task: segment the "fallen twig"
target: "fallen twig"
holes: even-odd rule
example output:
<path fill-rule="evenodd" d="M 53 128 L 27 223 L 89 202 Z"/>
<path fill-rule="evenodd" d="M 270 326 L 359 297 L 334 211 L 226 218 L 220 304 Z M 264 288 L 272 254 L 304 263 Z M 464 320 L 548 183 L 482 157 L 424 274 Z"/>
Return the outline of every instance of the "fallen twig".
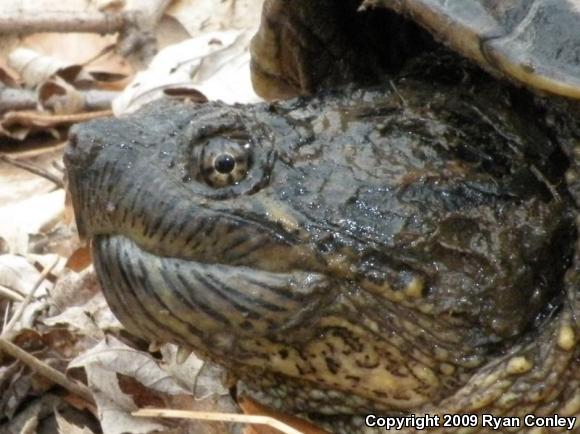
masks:
<path fill-rule="evenodd" d="M 4 314 L 4 316 L 2 324 L 2 329 L 4 329 L 8 322 L 9 318 L 10 305 L 5 309 Z"/>
<path fill-rule="evenodd" d="M 44 268 L 39 277 L 31 289 L 17 309 L 8 323 L 2 332 L 1 338 L 4 338 L 12 329 L 20 318 L 26 307 L 32 299 L 36 291 L 51 271 L 53 270 L 60 260 L 58 257 L 52 264 Z"/>
<path fill-rule="evenodd" d="M 53 174 L 42 168 L 30 163 L 11 158 L 4 154 L 0 154 L 0 160 L 12 165 L 44 178 L 50 181 L 55 184 L 59 188 L 64 188 L 64 183 L 63 179 Z"/>
<path fill-rule="evenodd" d="M 3 297 L 12 301 L 19 302 L 20 302 L 24 301 L 24 297 L 19 293 L 13 290 L 2 285 L 0 285 L 0 297 Z"/>
<path fill-rule="evenodd" d="M 118 50 L 125 55 L 137 53 L 144 60 L 148 60 L 154 55 L 156 42 L 153 31 L 171 0 L 150 0 L 140 3 L 140 10 L 130 10 L 119 12 L 85 12 L 43 11 L 32 14 L 0 15 L 0 34 L 28 34 L 42 32 L 77 32 L 106 34 L 119 33 Z"/>
<path fill-rule="evenodd" d="M 152 2 L 152 6 L 149 11 L 150 25 L 155 26 L 162 18 L 165 11 L 172 1 L 173 0 L 156 0 Z"/>
<path fill-rule="evenodd" d="M 132 415 L 142 417 L 152 417 L 175 418 L 211 421 L 228 422 L 250 424 L 266 425 L 278 430 L 286 434 L 303 434 L 302 432 L 278 420 L 268 416 L 238 414 L 213 412 L 193 411 L 162 409 L 142 409 L 132 413 Z"/>
<path fill-rule="evenodd" d="M 82 113 L 57 115 L 34 112 L 23 111 L 17 112 L 11 112 L 4 115 L 3 119 L 4 123 L 10 124 L 19 123 L 44 127 L 71 124 L 75 123 L 112 115 L 112 110 L 101 110 L 99 111 L 88 112 Z"/>
<path fill-rule="evenodd" d="M 0 88 L 0 113 L 12 110 L 30 110 L 35 108 L 37 104 L 37 95 L 35 91 L 29 89 L 9 88 Z"/>
<path fill-rule="evenodd" d="M 93 12 L 77 12 L 73 13 L 64 11 L 38 11 L 34 14 L 25 14 L 21 13 L 12 15 L 4 14 L 0 15 L 0 33 L 8 34 L 28 34 L 42 32 L 82 32 L 106 34 L 115 33 L 121 31 L 128 23 L 135 20 L 135 14 L 126 12 L 119 13 Z"/>
<path fill-rule="evenodd" d="M 23 362 L 33 370 L 43 376 L 55 383 L 61 386 L 90 403 L 95 404 L 94 400 L 89 388 L 85 385 L 69 379 L 66 375 L 50 366 L 32 355 L 11 342 L 7 337 L 10 332 L 39 287 L 46 277 L 54 268 L 59 263 L 60 257 L 50 265 L 44 269 L 35 284 L 4 329 L 0 338 L 0 350 Z"/>
<path fill-rule="evenodd" d="M 70 379 L 64 374 L 48 365 L 9 341 L 3 337 L 0 337 L 0 350 L 23 362 L 33 370 L 88 402 L 92 404 L 95 404 L 92 394 L 87 386 Z"/>

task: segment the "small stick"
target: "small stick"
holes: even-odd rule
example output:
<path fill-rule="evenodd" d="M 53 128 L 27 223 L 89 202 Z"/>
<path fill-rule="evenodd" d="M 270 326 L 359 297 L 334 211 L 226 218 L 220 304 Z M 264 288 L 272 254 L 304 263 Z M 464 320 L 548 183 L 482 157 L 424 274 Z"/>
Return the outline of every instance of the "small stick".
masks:
<path fill-rule="evenodd" d="M 173 0 L 147 0 L 140 3 L 140 9 L 142 12 L 146 21 L 142 27 L 147 28 L 154 29 L 163 16 L 165 11 L 171 2 Z"/>
<path fill-rule="evenodd" d="M 4 329 L 8 322 L 9 318 L 9 312 L 11 308 L 11 303 L 9 303 L 4 312 L 4 316 L 2 324 L 2 329 Z"/>
<path fill-rule="evenodd" d="M 4 122 L 10 121 L 11 124 L 17 122 L 15 121 L 36 123 L 40 126 L 52 126 L 62 124 L 70 124 L 78 122 L 82 122 L 93 119 L 112 115 L 112 110 L 100 110 L 98 111 L 94 111 L 75 114 L 63 114 L 61 115 L 45 114 L 34 112 L 17 111 L 8 113 L 4 115 Z"/>
<path fill-rule="evenodd" d="M 61 258 L 57 258 L 53 263 L 44 269 L 33 287 L 11 319 L 6 326 L 0 338 L 0 350 L 23 362 L 33 370 L 43 376 L 73 393 L 91 404 L 95 404 L 91 391 L 87 386 L 67 378 L 66 375 L 50 366 L 9 341 L 6 337 L 9 332 L 14 326 L 22 314 L 25 308 L 31 300 L 34 294 L 46 277 L 54 268 L 58 263 Z"/>
<path fill-rule="evenodd" d="M 93 12 L 39 11 L 27 14 L 20 13 L 9 15 L 5 13 L 0 16 L 0 34 L 27 34 L 43 32 L 73 32 L 107 34 L 120 32 L 134 25 L 139 24 L 138 21 L 143 20 L 143 9 L 150 14 L 146 18 L 153 27 L 160 19 L 172 0 L 149 0 L 142 5 L 140 3 L 140 10 L 130 10 L 122 12 Z"/>
<path fill-rule="evenodd" d="M 0 160 L 12 165 L 44 178 L 50 181 L 55 184 L 59 188 L 64 188 L 64 184 L 63 180 L 59 177 L 35 165 L 30 163 L 17 160 L 9 157 L 4 154 L 0 154 Z"/>
<path fill-rule="evenodd" d="M 92 394 L 89 388 L 83 384 L 77 382 L 70 379 L 64 374 L 48 365 L 22 349 L 9 341 L 3 337 L 0 337 L 0 349 L 15 358 L 23 362 L 33 370 L 43 376 L 47 378 L 90 403 L 95 404 Z"/>
<path fill-rule="evenodd" d="M 132 14 L 124 13 L 80 12 L 73 13 L 61 11 L 41 11 L 36 13 L 8 15 L 4 14 L 0 15 L 0 34 L 28 34 L 42 32 L 78 32 L 108 34 L 119 32 L 126 26 L 128 22 L 132 22 L 135 18 Z"/>
<path fill-rule="evenodd" d="M 8 332 L 13 328 L 18 320 L 19 320 L 25 309 L 32 299 L 36 291 L 40 286 L 50 272 L 53 270 L 60 260 L 60 256 L 50 265 L 43 270 L 38 279 L 35 283 L 31 290 L 27 295 L 19 306 L 3 331 L 1 337 L 5 337 Z"/>
<path fill-rule="evenodd" d="M 10 153 L 12 159 L 13 155 L 18 156 L 15 158 L 21 160 L 24 159 L 34 158 L 40 156 L 41 156 L 63 150 L 68 142 L 65 141 L 61 141 L 53 144 L 44 145 L 41 147 Z"/>
<path fill-rule="evenodd" d="M 389 80 L 389 84 L 401 101 L 403 106 L 406 107 L 408 106 L 407 102 L 400 92 L 399 91 L 392 80 Z"/>
<path fill-rule="evenodd" d="M 12 110 L 31 110 L 35 108 L 37 103 L 37 95 L 33 90 L 7 87 L 4 88 L 0 87 L 0 114 Z"/>
<path fill-rule="evenodd" d="M 0 296 L 2 296 L 12 301 L 20 302 L 24 301 L 24 297 L 22 295 L 15 291 L 2 285 L 0 285 Z"/>
<path fill-rule="evenodd" d="M 286 434 L 303 434 L 302 432 L 278 420 L 268 416 L 256 415 L 250 415 L 226 413 L 212 412 L 188 411 L 182 410 L 160 409 L 141 409 L 132 413 L 132 415 L 142 417 L 152 417 L 175 418 L 210 421 L 231 422 L 237 423 L 267 425 Z"/>

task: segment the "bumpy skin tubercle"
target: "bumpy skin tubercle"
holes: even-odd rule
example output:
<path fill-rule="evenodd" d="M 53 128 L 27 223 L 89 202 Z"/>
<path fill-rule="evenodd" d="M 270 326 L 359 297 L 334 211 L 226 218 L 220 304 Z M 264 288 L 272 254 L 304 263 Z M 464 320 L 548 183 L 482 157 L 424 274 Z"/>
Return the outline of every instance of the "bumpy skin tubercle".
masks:
<path fill-rule="evenodd" d="M 112 309 L 131 331 L 152 340 L 177 342 L 222 365 L 241 379 L 240 390 L 284 411 L 313 415 L 358 416 L 371 412 L 387 414 L 472 412 L 516 416 L 531 412 L 579 415 L 578 258 L 574 256 L 576 204 L 564 181 L 575 191 L 576 159 L 566 173 L 566 157 L 577 134 L 568 124 L 553 125 L 547 109 L 515 104 L 523 96 L 458 65 L 456 77 L 437 73 L 439 67 L 428 59 L 387 86 L 363 90 L 352 87 L 311 98 L 251 106 L 160 102 L 126 118 L 94 121 L 75 128 L 65 157 L 79 230 L 92 240 L 97 272 Z M 226 152 L 241 163 L 234 182 L 212 185 L 214 155 Z M 421 75 L 432 67 L 428 81 Z"/>

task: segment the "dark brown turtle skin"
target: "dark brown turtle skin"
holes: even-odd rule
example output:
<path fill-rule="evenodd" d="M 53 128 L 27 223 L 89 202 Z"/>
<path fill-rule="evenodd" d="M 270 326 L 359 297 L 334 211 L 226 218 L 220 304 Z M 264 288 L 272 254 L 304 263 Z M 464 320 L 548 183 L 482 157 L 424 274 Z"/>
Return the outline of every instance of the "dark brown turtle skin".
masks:
<path fill-rule="evenodd" d="M 351 87 L 312 98 L 252 106 L 159 102 L 127 118 L 92 121 L 75 129 L 65 158 L 80 233 L 92 240 L 96 268 L 110 306 L 130 331 L 151 340 L 174 342 L 222 365 L 241 379 L 241 390 L 270 405 L 295 413 L 339 415 L 487 412 L 512 416 L 534 413 L 578 414 L 579 355 L 577 322 L 578 259 L 573 260 L 576 207 L 565 183 L 567 160 L 561 149 L 576 137 L 567 117 L 526 103 L 532 98 L 488 80 L 462 65 L 455 76 L 439 75 L 431 57 L 388 85 L 364 90 Z M 224 153 L 240 164 L 236 182 L 212 169 Z"/>
<path fill-rule="evenodd" d="M 318 92 L 315 96 L 274 103 L 229 106 L 219 103 L 156 102 L 125 118 L 93 121 L 74 128 L 65 157 L 79 233 L 91 239 L 97 273 L 112 310 L 132 333 L 153 341 L 173 342 L 225 367 L 240 380 L 238 391 L 273 407 L 327 423 L 336 432 L 376 432 L 362 425 L 363 415 L 484 414 L 521 417 L 535 415 L 580 416 L 580 297 L 580 263 L 578 237 L 580 190 L 580 130 L 577 103 L 553 97 L 541 97 L 493 78 L 473 64 L 437 46 L 426 33 L 418 33 L 404 51 L 406 57 L 385 77 L 383 70 L 345 69 L 348 75 L 318 76 L 309 89 L 283 87 L 284 92 Z M 369 82 L 383 73 L 380 85 L 353 84 L 320 92 L 316 82 L 331 88 L 343 80 Z M 414 24 L 403 20 L 398 27 L 421 32 Z M 478 425 L 469 432 L 498 432 Z M 523 425 L 513 432 L 542 432 Z"/>
<path fill-rule="evenodd" d="M 331 0 L 265 0 L 261 26 L 252 43 L 252 68 L 254 88 L 268 100 L 315 94 L 321 90 L 350 82 L 365 84 L 385 81 L 385 74 L 399 73 L 402 65 L 429 52 L 441 52 L 443 46 L 477 65 L 501 81 L 524 87 L 545 98 L 516 102 L 515 106 L 529 104 L 545 108 L 552 129 L 551 136 L 559 136 L 560 146 L 568 158 L 565 180 L 576 209 L 580 200 L 580 151 L 577 121 L 580 115 L 580 48 L 580 2 L 573 0 L 373 0 L 336 2 Z M 511 409 L 502 412 L 520 414 L 535 407 L 521 396 L 515 397 L 509 391 L 488 394 L 484 404 L 465 404 L 466 394 L 460 394 L 431 405 L 430 409 L 436 411 L 451 405 L 452 411 L 465 411 L 502 413 L 497 407 L 499 400 L 510 401 Z M 576 343 L 578 332 L 578 258 L 567 273 L 567 294 L 570 305 L 571 329 L 566 328 L 562 336 L 570 334 Z M 578 392 L 574 392 L 572 415 L 580 415 Z M 563 368 L 578 371 L 578 354 L 572 367 Z M 455 62 L 448 64 L 448 74 L 453 75 Z M 430 73 L 427 67 L 423 78 L 429 80 Z M 580 226 L 580 218 L 576 215 L 576 224 Z M 533 428 L 521 428 L 525 432 Z"/>

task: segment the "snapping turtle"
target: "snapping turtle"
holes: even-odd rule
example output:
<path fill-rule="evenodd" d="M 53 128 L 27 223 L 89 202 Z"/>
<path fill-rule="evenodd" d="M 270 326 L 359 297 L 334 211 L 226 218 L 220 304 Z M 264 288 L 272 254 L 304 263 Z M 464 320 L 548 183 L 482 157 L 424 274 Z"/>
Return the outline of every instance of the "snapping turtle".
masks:
<path fill-rule="evenodd" d="M 514 73 L 514 40 L 575 12 L 573 1 L 374 1 L 395 10 L 359 11 L 359 1 L 296 1 L 266 1 L 262 27 L 253 43 L 256 86 L 270 96 L 317 92 L 315 96 L 249 106 L 218 103 L 156 102 L 125 118 L 93 121 L 73 129 L 65 158 L 79 233 L 91 239 L 96 269 L 111 308 L 130 331 L 145 338 L 176 343 L 226 367 L 241 380 L 238 390 L 274 407 L 324 420 L 337 432 L 357 432 L 378 421 L 367 414 L 401 417 L 403 432 L 415 432 L 422 415 L 466 414 L 520 417 L 519 433 L 553 423 L 579 430 L 574 418 L 580 416 L 580 323 L 580 264 L 577 229 L 580 192 L 580 129 L 576 102 L 540 96 L 492 77 L 473 64 L 472 59 L 536 90 L 576 96 L 574 48 L 563 44 L 558 63 L 522 67 L 528 76 Z M 485 19 L 516 36 L 491 38 L 477 22 L 468 33 L 469 16 Z M 405 11 L 470 60 L 442 48 L 414 23 L 396 13 Z M 406 58 L 398 60 L 376 41 L 389 26 L 399 37 L 392 42 Z M 441 417 L 431 431 L 459 431 L 474 420 Z M 573 41 L 580 31 L 570 26 L 540 42 L 553 46 L 559 40 Z M 492 422 L 476 416 L 473 431 L 491 432 Z M 519 55 L 541 60 L 546 51 L 533 45 Z M 325 90 L 344 81 L 363 82 Z M 368 84 L 380 76 L 383 83 Z"/>

